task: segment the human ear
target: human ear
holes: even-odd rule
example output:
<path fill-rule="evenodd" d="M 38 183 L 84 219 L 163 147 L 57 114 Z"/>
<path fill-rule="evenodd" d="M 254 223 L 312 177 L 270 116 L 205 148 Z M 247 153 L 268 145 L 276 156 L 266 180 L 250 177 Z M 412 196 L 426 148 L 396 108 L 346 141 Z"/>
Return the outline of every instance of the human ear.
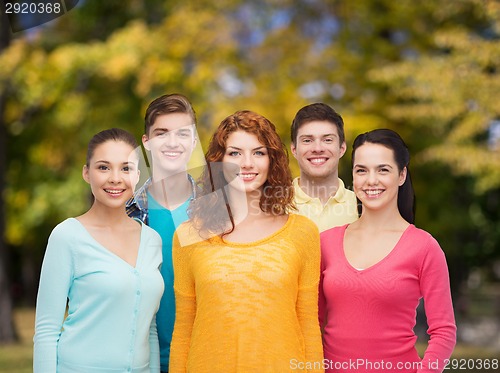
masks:
<path fill-rule="evenodd" d="M 150 150 L 148 143 L 149 139 L 147 135 L 145 134 L 141 137 L 142 143 L 144 147 L 147 151 L 151 151 Z"/>
<path fill-rule="evenodd" d="M 291 151 L 294 157 L 296 158 L 296 147 L 294 143 L 292 142 L 290 145 Z"/>
<path fill-rule="evenodd" d="M 405 183 L 407 175 L 407 169 L 405 166 L 401 172 L 400 171 L 399 180 L 399 186 L 401 186 Z"/>
<path fill-rule="evenodd" d="M 343 158 L 342 157 L 345 153 L 347 149 L 347 146 L 345 140 L 340 146 L 339 158 Z"/>
<path fill-rule="evenodd" d="M 140 171 L 138 168 L 136 171 L 136 175 L 131 178 L 132 186 L 132 188 L 135 192 L 135 189 L 140 179 Z"/>
<path fill-rule="evenodd" d="M 88 166 L 86 165 L 84 165 L 82 171 L 82 176 L 85 181 L 90 184 L 89 173 Z"/>

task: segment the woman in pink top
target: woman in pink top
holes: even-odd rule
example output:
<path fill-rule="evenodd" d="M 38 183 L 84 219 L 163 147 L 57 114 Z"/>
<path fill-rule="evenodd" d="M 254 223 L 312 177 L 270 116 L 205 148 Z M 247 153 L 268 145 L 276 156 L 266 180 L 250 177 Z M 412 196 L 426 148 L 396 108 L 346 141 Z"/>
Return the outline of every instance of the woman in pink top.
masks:
<path fill-rule="evenodd" d="M 448 270 L 444 254 L 436 240 L 428 233 L 414 226 L 414 194 L 409 173 L 409 152 L 401 137 L 392 130 L 378 129 L 358 136 L 354 142 L 352 155 L 354 192 L 362 205 L 362 212 L 359 220 L 351 224 L 330 229 L 321 234 L 322 257 L 319 302 L 319 320 L 323 331 L 324 365 L 328 372 L 377 372 L 384 371 L 407 372 L 441 372 L 452 352 L 456 341 L 456 329 L 450 291 Z M 420 358 L 415 348 L 417 337 L 413 331 L 416 320 L 416 309 L 422 297 L 424 301 L 430 339 L 423 358 Z"/>

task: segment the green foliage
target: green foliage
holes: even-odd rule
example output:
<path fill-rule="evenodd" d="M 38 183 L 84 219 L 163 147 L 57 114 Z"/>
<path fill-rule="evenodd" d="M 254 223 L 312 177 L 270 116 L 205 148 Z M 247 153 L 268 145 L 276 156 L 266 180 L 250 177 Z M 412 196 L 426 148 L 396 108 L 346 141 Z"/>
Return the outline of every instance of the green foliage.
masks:
<path fill-rule="evenodd" d="M 412 166 L 417 175 L 416 184 L 418 199 L 417 221 L 424 225 L 438 237 L 448 255 L 452 277 L 457 283 L 467 275 L 468 268 L 488 264 L 500 256 L 499 242 L 500 140 L 491 138 L 490 128 L 500 117 L 500 107 L 497 99 L 500 92 L 500 7 L 497 1 L 462 1 L 449 3 L 441 9 L 436 9 L 439 16 L 449 15 L 458 17 L 461 22 L 446 22 L 428 31 L 429 47 L 424 53 L 381 67 L 371 69 L 368 75 L 371 82 L 383 86 L 386 103 L 381 109 L 391 123 L 405 133 L 414 155 Z M 474 15 L 467 20 L 462 17 L 462 10 Z"/>
<path fill-rule="evenodd" d="M 453 172 L 459 175 L 470 175 L 476 178 L 476 192 L 480 194 L 492 189 L 500 187 L 500 144 L 488 145 L 488 131 L 494 120 L 500 118 L 500 106 L 497 98 L 500 93 L 500 44 L 498 39 L 489 39 L 469 33 L 461 28 L 452 31 L 438 32 L 434 35 L 438 52 L 412 61 L 407 61 L 372 72 L 371 76 L 376 81 L 386 84 L 391 94 L 398 100 L 386 110 L 392 120 L 409 124 L 429 132 L 430 136 L 435 138 L 436 142 L 421 154 L 422 162 L 439 161 L 449 165 Z"/>
<path fill-rule="evenodd" d="M 49 230 L 66 217 L 80 214 L 90 206 L 89 189 L 81 177 L 87 142 L 94 133 L 113 126 L 129 129 L 139 139 L 143 129 L 142 116 L 147 105 L 154 97 L 169 92 L 181 92 L 190 97 L 198 114 L 201 143 L 205 147 L 214 129 L 223 118 L 237 110 L 250 109 L 266 115 L 275 123 L 282 138 L 289 144 L 289 126 L 294 115 L 301 106 L 314 101 L 323 101 L 335 107 L 345 118 L 348 147 L 357 134 L 374 128 L 387 127 L 397 130 L 407 141 L 414 156 L 411 165 L 418 196 L 417 223 L 437 236 L 459 272 L 465 272 L 470 265 L 480 265 L 499 255 L 498 214 L 488 206 L 497 197 L 500 186 L 499 150 L 486 146 L 488 128 L 494 119 L 500 118 L 498 65 L 500 55 L 498 2 L 474 0 L 416 2 L 411 0 L 309 1 L 156 1 L 86 1 L 57 21 L 30 34 L 18 34 L 9 48 L 0 55 L 0 92 L 6 93 L 5 119 L 8 133 L 7 212 L 7 242 L 29 255 L 41 257 Z M 351 185 L 348 153 L 341 163 L 341 174 L 347 185 Z M 296 164 L 291 161 L 294 174 L 298 172 Z"/>

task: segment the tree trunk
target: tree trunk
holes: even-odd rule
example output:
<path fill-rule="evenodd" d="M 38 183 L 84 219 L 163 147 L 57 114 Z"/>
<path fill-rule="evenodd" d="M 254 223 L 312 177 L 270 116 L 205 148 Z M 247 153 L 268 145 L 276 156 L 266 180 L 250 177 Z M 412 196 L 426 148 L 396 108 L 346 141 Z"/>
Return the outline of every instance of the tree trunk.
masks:
<path fill-rule="evenodd" d="M 6 343 L 16 341 L 17 337 L 14 326 L 13 319 L 13 308 L 9 282 L 9 276 L 7 272 L 9 259 L 8 247 L 4 241 L 5 233 L 5 202 L 3 197 L 4 193 L 6 169 L 6 159 L 7 133 L 4 113 L 5 109 L 6 93 L 0 91 L 0 343 Z M 9 22 L 3 8 L 0 12 L 0 54 L 9 46 L 11 35 L 9 27 Z"/>

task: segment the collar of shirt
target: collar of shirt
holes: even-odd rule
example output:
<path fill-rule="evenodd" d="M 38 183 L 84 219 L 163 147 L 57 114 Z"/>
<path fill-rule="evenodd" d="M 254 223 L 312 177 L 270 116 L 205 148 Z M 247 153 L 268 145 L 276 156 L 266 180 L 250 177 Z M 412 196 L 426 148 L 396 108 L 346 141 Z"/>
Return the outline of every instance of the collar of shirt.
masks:
<path fill-rule="evenodd" d="M 135 192 L 133 196 L 126 204 L 126 209 L 129 210 L 134 206 L 141 211 L 144 211 L 148 209 L 147 197 L 147 193 L 148 189 L 152 182 L 152 178 L 148 178 L 148 180 Z M 188 180 L 190 181 L 192 190 L 191 199 L 195 199 L 197 197 L 197 193 L 195 181 L 191 175 L 187 174 Z"/>
<path fill-rule="evenodd" d="M 298 204 L 304 204 L 314 200 L 319 200 L 319 198 L 310 196 L 303 191 L 299 184 L 299 177 L 296 177 L 293 181 L 294 190 L 295 194 L 295 202 Z M 345 198 L 345 193 L 346 189 L 343 181 L 339 177 L 338 182 L 338 188 L 334 196 L 330 196 L 329 201 L 333 199 L 337 202 L 343 202 Z"/>

